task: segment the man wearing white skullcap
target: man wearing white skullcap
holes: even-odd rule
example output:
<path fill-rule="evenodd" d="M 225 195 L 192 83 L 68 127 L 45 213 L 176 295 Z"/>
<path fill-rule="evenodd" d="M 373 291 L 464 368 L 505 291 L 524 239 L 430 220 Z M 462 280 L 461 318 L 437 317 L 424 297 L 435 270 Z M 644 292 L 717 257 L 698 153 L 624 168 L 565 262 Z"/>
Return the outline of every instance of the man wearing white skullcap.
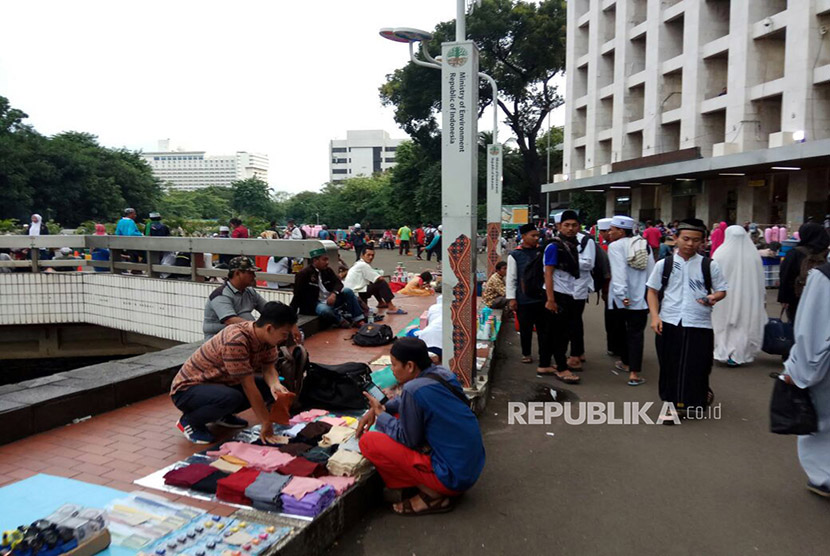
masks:
<path fill-rule="evenodd" d="M 597 221 L 597 244 L 599 248 L 596 251 L 597 260 L 596 267 L 602 269 L 604 284 L 603 288 L 601 292 L 602 299 L 605 304 L 604 313 L 604 320 L 606 335 L 607 354 L 619 356 L 622 350 L 619 346 L 620 338 L 618 333 L 614 333 L 620 329 L 620 324 L 615 321 L 617 314 L 608 308 L 607 303 L 609 283 L 611 278 L 611 270 L 607 252 L 610 243 L 609 236 L 609 231 L 611 227 L 612 218 L 602 218 Z"/>

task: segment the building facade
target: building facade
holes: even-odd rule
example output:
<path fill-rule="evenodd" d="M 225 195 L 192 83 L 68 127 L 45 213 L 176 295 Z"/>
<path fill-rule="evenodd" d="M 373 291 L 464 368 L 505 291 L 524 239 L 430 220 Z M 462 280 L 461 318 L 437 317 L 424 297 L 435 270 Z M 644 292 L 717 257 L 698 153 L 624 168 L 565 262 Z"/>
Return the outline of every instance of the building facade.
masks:
<path fill-rule="evenodd" d="M 569 0 L 568 5 L 566 76 L 566 120 L 563 169 L 542 191 L 563 194 L 576 190 L 605 195 L 607 213 L 626 213 L 638 219 L 657 218 L 665 220 L 695 216 L 709 223 L 726 219 L 730 223 L 784 224 L 796 229 L 808 216 L 821 220 L 830 207 L 830 0 Z"/>
<path fill-rule="evenodd" d="M 331 140 L 329 148 L 330 170 L 330 181 L 335 182 L 359 176 L 370 176 L 376 173 L 384 171 L 394 166 L 397 147 L 403 141 L 399 139 L 392 139 L 386 131 L 378 130 L 349 130 L 345 140 Z"/>
<path fill-rule="evenodd" d="M 232 155 L 207 155 L 205 151 L 169 150 L 169 140 L 161 140 L 157 152 L 145 152 L 141 154 L 151 167 L 154 174 L 164 185 L 173 189 L 190 191 L 212 186 L 228 187 L 235 181 L 255 177 L 268 182 L 268 155 L 239 151 Z"/>

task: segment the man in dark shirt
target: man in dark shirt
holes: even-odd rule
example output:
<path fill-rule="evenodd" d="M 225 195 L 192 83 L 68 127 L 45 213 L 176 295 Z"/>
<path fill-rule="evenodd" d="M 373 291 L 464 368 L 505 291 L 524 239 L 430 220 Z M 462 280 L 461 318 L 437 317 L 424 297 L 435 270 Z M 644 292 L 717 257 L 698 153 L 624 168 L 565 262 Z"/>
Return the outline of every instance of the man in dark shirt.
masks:
<path fill-rule="evenodd" d="M 329 258 L 324 249 L 317 249 L 310 252 L 311 259 L 310 264 L 296 275 L 294 294 L 291 305 L 302 314 L 321 316 L 324 320 L 334 323 L 343 328 L 347 328 L 352 325 L 356 327 L 362 326 L 365 322 L 365 316 L 357 297 L 351 289 L 343 287 L 342 282 L 335 271 L 329 267 Z"/>

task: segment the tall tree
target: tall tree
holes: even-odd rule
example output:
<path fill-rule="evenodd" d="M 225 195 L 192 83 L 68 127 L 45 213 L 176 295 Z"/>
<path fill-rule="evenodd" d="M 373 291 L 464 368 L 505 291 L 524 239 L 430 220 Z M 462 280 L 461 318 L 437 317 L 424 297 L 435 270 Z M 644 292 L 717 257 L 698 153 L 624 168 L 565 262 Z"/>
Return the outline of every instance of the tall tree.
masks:
<path fill-rule="evenodd" d="M 533 198 L 538 198 L 540 185 L 544 182 L 545 164 L 539 155 L 537 141 L 547 115 L 564 102 L 551 81 L 563 72 L 565 63 L 565 40 L 566 4 L 564 0 L 543 0 L 540 4 L 510 0 L 485 0 L 467 18 L 467 35 L 475 41 L 480 51 L 480 69 L 496 79 L 499 87 L 498 105 L 515 135 L 527 182 L 533 187 Z M 380 89 L 382 104 L 395 106 L 395 121 L 422 147 L 431 151 L 440 150 L 439 129 L 437 115 L 440 108 L 440 72 L 411 63 L 389 75 Z M 436 26 L 433 39 L 428 44 L 433 55 L 440 49 L 440 43 L 453 39 L 455 22 L 444 22 Z M 490 87 L 482 86 L 479 91 L 480 113 L 493 101 Z"/>

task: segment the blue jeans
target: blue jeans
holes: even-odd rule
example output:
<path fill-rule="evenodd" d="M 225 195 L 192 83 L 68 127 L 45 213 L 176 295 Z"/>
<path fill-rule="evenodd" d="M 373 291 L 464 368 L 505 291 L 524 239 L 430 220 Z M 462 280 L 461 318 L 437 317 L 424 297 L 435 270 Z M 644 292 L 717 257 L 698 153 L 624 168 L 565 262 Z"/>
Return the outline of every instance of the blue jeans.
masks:
<path fill-rule="evenodd" d="M 352 322 L 357 322 L 366 319 L 357 297 L 352 290 L 348 288 L 344 288 L 340 293 L 336 294 L 335 304 L 331 306 L 324 302 L 317 303 L 316 314 L 329 322 L 340 323 L 342 319 L 337 310 L 342 308 L 344 312 L 350 315 Z"/>

